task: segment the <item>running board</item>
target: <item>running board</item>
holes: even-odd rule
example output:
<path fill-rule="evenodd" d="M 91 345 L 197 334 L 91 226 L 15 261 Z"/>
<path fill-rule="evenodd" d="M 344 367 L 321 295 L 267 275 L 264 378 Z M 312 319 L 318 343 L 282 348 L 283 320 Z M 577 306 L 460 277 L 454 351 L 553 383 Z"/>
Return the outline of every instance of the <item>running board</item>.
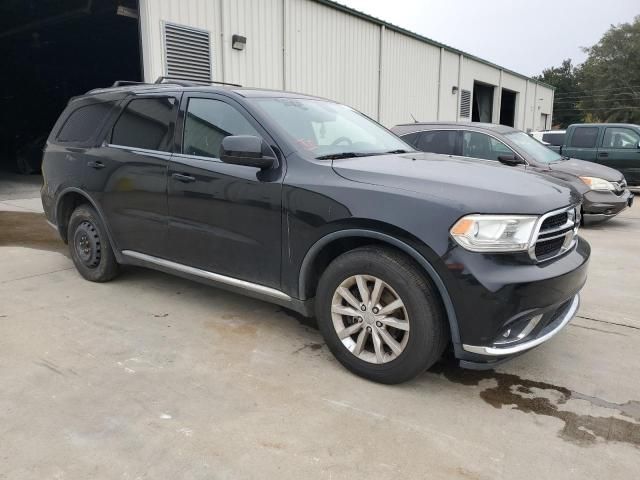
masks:
<path fill-rule="evenodd" d="M 197 277 L 218 283 L 245 290 L 261 295 L 287 302 L 291 302 L 293 298 L 279 290 L 269 287 L 234 278 L 189 266 L 130 250 L 123 250 L 122 255 L 166 269 Z"/>

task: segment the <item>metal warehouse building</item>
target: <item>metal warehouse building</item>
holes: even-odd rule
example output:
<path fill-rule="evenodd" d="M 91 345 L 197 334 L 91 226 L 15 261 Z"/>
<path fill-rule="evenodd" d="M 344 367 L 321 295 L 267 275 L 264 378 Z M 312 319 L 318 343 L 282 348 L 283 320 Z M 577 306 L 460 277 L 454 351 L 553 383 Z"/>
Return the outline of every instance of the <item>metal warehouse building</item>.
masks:
<path fill-rule="evenodd" d="M 527 77 L 328 0 L 65 0 L 27 0 L 0 5 L 0 54 L 6 63 L 0 86 L 5 94 L 0 100 L 0 122 L 7 127 L 0 132 L 0 143 L 12 154 L 20 146 L 47 133 L 69 97 L 120 79 L 153 81 L 161 75 L 204 82 L 212 80 L 266 88 L 290 90 L 330 98 L 350 105 L 389 126 L 402 122 L 443 120 L 482 121 L 511 125 L 522 130 L 551 128 L 554 89 Z"/>
<path fill-rule="evenodd" d="M 140 20 L 145 80 L 151 81 L 161 75 L 188 76 L 199 65 L 216 80 L 254 86 L 289 90 L 322 96 L 348 104 L 389 126 L 415 118 L 421 120 L 473 120 L 507 124 L 524 130 L 550 128 L 553 100 L 552 89 L 526 77 L 330 1 L 304 0 L 140 0 Z M 233 45 L 234 36 L 247 39 L 244 44 Z M 195 43 L 210 48 L 193 49 Z M 201 55 L 182 56 L 197 50 Z"/>

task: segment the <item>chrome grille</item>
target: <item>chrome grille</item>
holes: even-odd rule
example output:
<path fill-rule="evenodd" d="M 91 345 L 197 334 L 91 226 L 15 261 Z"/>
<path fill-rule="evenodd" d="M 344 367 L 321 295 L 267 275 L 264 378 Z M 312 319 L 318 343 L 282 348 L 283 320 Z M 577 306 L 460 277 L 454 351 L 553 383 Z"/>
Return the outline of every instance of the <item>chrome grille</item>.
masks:
<path fill-rule="evenodd" d="M 580 223 L 580 206 L 573 206 L 567 208 L 547 213 L 539 219 L 535 235 L 535 240 L 529 250 L 529 254 L 531 258 L 539 262 L 546 261 L 556 257 L 571 249 L 575 245 L 577 233 Z"/>
<path fill-rule="evenodd" d="M 623 194 L 627 186 L 626 180 L 624 178 L 622 181 L 618 182 L 611 182 L 614 187 L 614 194 L 619 195 Z"/>

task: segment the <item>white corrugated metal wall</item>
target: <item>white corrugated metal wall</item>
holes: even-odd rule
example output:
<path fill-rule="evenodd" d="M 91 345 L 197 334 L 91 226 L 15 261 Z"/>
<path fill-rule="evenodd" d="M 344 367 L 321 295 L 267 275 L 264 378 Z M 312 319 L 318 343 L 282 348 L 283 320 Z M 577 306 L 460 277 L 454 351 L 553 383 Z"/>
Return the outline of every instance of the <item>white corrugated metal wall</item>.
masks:
<path fill-rule="evenodd" d="M 383 123 L 390 125 L 412 121 L 412 116 L 419 120 L 437 119 L 438 109 L 438 89 L 440 49 L 392 30 L 382 29 L 383 37 L 382 44 L 380 114 Z"/>
<path fill-rule="evenodd" d="M 380 28 L 376 25 L 310 0 L 285 0 L 286 15 L 285 28 L 285 66 L 286 88 L 293 91 L 309 93 L 336 100 L 349 105 L 374 118 L 377 118 L 378 102 L 378 64 L 380 48 Z"/>
<path fill-rule="evenodd" d="M 141 35 L 145 80 L 150 81 L 165 73 L 163 38 L 163 21 L 207 30 L 211 33 L 212 79 L 263 88 L 284 89 L 326 97 L 352 106 L 388 126 L 412 120 L 412 116 L 421 121 L 446 120 L 459 120 L 459 96 L 462 89 L 472 91 L 475 80 L 494 87 L 493 122 L 499 122 L 501 88 L 506 88 L 516 92 L 515 126 L 523 130 L 544 128 L 541 114 L 547 114 L 550 128 L 553 98 L 553 90 L 524 77 L 483 62 L 442 46 L 429 43 L 370 20 L 350 14 L 314 0 L 140 0 Z M 231 48 L 231 38 L 234 33 L 247 37 L 246 48 L 240 52 Z"/>

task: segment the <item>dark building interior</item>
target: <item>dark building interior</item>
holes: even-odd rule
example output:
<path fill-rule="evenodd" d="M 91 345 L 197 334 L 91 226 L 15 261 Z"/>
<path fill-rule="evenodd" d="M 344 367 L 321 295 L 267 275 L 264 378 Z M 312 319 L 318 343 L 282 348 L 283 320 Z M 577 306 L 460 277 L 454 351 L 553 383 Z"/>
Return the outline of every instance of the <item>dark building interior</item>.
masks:
<path fill-rule="evenodd" d="M 493 86 L 484 84 L 479 82 L 474 82 L 472 109 L 472 122 L 479 122 L 492 123 L 494 87 Z"/>
<path fill-rule="evenodd" d="M 5 0 L 0 5 L 0 56 L 3 60 L 3 72 L 0 78 L 0 166 L 4 169 L 32 173 L 38 171 L 42 147 L 52 126 L 70 98 L 96 87 L 108 86 L 118 79 L 141 80 L 142 76 L 137 0 Z"/>
<path fill-rule="evenodd" d="M 503 88 L 501 94 L 500 114 L 499 121 L 500 124 L 513 127 L 515 126 L 515 111 L 516 105 L 517 93 Z"/>

